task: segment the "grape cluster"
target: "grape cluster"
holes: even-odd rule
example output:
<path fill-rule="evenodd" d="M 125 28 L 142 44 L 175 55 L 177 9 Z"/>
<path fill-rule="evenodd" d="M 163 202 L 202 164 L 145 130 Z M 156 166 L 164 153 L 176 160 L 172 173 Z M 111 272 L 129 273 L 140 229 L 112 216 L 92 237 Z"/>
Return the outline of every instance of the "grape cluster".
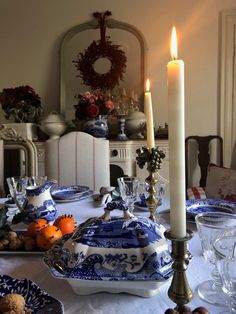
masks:
<path fill-rule="evenodd" d="M 152 148 L 149 152 L 149 149 L 146 147 L 142 147 L 141 149 L 137 149 L 136 151 L 137 155 L 136 159 L 138 166 L 142 169 L 143 169 L 147 161 L 148 165 L 147 169 L 152 172 L 156 172 L 160 168 L 162 161 L 165 157 L 165 155 L 163 151 L 159 149 L 159 147 Z"/>

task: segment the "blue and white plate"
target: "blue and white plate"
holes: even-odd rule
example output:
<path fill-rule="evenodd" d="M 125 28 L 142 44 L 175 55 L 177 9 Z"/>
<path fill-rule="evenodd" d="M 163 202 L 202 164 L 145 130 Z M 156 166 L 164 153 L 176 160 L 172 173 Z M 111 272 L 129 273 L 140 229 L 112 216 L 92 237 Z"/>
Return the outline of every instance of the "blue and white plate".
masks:
<path fill-rule="evenodd" d="M 148 211 L 149 210 L 147 206 L 146 207 L 146 203 L 145 205 L 144 203 L 140 201 L 136 201 L 134 204 L 134 208 L 135 210 Z"/>
<path fill-rule="evenodd" d="M 197 199 L 193 200 L 187 200 L 186 203 L 186 211 L 187 215 L 191 218 L 194 218 L 197 214 L 205 212 L 215 212 L 217 211 L 229 213 L 236 214 L 236 203 L 234 202 L 229 201 L 225 200 L 209 199 Z"/>
<path fill-rule="evenodd" d="M 69 200 L 78 200 L 85 197 L 91 196 L 93 192 L 86 186 L 76 185 L 73 185 L 69 186 L 65 186 L 57 187 L 51 190 L 51 194 L 55 201 L 56 200 L 60 200 L 64 201 Z"/>
<path fill-rule="evenodd" d="M 64 312 L 64 307 L 62 303 L 45 292 L 41 290 L 41 288 L 29 279 L 25 279 L 19 280 L 6 275 L 0 275 L 0 296 L 4 296 L 7 294 L 15 293 L 20 294 L 24 297 L 26 304 L 27 309 L 31 309 L 33 314 L 48 314 L 46 313 L 63 314 Z"/>
<path fill-rule="evenodd" d="M 4 204 L 9 208 L 16 208 L 17 206 L 14 201 L 15 200 L 11 198 L 4 202 Z"/>

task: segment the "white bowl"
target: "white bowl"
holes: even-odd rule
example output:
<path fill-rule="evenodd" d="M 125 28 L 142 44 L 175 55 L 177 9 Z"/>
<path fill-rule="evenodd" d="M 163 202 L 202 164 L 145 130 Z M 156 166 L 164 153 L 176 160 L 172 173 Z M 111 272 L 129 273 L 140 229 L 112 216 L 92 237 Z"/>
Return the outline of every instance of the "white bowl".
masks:
<path fill-rule="evenodd" d="M 40 126 L 41 130 L 47 134 L 50 138 L 51 139 L 55 139 L 61 136 L 66 130 L 66 123 L 62 121 L 60 122 L 45 122 Z"/>

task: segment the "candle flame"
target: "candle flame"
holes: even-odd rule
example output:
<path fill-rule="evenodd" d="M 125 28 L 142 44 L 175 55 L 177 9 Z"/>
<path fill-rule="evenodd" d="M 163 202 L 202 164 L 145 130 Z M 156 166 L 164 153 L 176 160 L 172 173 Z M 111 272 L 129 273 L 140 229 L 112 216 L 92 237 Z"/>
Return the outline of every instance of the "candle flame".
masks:
<path fill-rule="evenodd" d="M 146 92 L 149 92 L 150 90 L 150 81 L 151 80 L 147 79 L 146 84 Z"/>
<path fill-rule="evenodd" d="M 170 47 L 170 53 L 173 60 L 177 59 L 177 37 L 175 25 L 172 30 L 171 40 Z"/>

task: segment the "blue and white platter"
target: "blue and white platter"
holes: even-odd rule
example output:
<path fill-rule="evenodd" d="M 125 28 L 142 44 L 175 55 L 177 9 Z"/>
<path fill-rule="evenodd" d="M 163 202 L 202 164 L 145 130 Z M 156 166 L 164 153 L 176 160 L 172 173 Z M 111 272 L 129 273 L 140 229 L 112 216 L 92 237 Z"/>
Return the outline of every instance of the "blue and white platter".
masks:
<path fill-rule="evenodd" d="M 146 203 L 145 205 L 144 203 L 140 201 L 136 201 L 134 204 L 134 209 L 140 211 L 148 211 L 149 210 L 147 206 L 146 207 Z"/>
<path fill-rule="evenodd" d="M 33 314 L 48 314 L 46 313 L 63 314 L 64 312 L 64 307 L 62 303 L 45 292 L 37 285 L 32 281 L 28 279 L 15 279 L 9 276 L 5 275 L 0 275 L 0 296 L 4 296 L 7 294 L 15 293 L 20 294 L 24 297 L 26 304 L 27 309 L 31 309 Z"/>
<path fill-rule="evenodd" d="M 186 212 L 188 217 L 190 218 L 194 218 L 197 214 L 207 212 L 224 212 L 229 213 L 236 214 L 236 203 L 234 202 L 229 201 L 225 200 L 209 199 L 196 199 L 194 200 L 187 200 L 186 203 Z"/>
<path fill-rule="evenodd" d="M 51 190 L 51 194 L 54 200 L 59 202 L 70 201 L 76 201 L 90 196 L 94 193 L 87 186 L 75 185 L 71 185 L 69 186 L 63 186 L 57 187 Z"/>

